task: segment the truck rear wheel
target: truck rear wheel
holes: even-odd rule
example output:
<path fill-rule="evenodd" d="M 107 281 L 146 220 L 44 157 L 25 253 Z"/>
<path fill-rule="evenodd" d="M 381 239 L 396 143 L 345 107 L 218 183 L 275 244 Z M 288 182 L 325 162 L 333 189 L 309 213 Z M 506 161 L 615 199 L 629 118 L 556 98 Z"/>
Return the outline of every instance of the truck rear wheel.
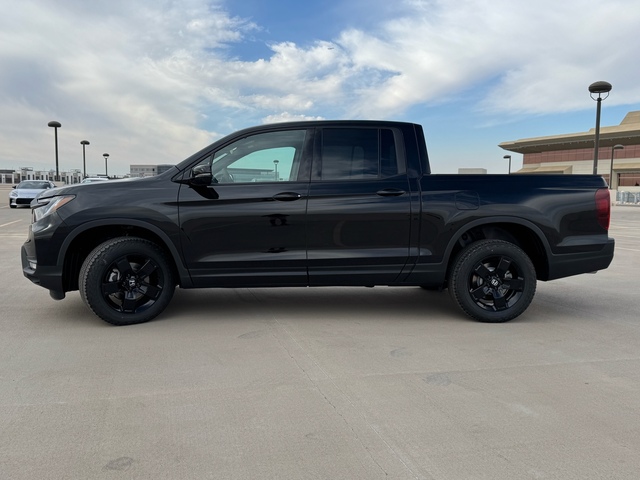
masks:
<path fill-rule="evenodd" d="M 133 237 L 121 237 L 106 241 L 94 249 L 87 257 L 80 271 L 79 280 L 80 293 L 83 300 L 95 314 L 107 322 L 116 325 L 130 325 L 146 322 L 154 318 L 165 309 L 172 297 L 175 289 L 175 281 L 173 271 L 163 250 L 150 241 Z"/>
<path fill-rule="evenodd" d="M 524 251 L 512 243 L 500 240 L 481 240 L 470 245 L 460 252 L 453 264 L 449 280 L 449 290 L 453 299 L 463 311 L 473 318 L 482 322 L 497 323 L 509 321 L 523 313 L 532 301 L 536 288 L 536 273 L 533 264 Z"/>

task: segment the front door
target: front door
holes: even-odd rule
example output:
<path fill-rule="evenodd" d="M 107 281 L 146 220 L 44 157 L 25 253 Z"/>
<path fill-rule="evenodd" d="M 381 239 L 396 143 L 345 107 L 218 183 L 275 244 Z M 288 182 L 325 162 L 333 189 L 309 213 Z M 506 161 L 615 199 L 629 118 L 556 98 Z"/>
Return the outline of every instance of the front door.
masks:
<path fill-rule="evenodd" d="M 240 139 L 206 156 L 185 174 L 194 176 L 202 172 L 212 173 L 210 185 L 200 186 L 181 185 L 179 197 L 179 210 L 183 253 L 195 286 L 284 286 L 305 285 L 307 281 L 305 231 L 305 219 L 309 182 L 309 169 L 304 167 L 310 156 L 306 154 L 307 130 L 300 129 L 276 131 L 258 134 Z"/>

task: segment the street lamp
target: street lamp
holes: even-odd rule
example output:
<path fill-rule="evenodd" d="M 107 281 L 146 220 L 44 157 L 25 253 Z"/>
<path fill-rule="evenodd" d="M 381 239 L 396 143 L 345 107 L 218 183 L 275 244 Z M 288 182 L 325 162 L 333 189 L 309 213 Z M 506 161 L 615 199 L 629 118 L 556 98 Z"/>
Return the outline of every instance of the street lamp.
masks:
<path fill-rule="evenodd" d="M 105 176 L 109 177 L 108 176 L 108 169 L 107 162 L 109 155 L 108 153 L 103 153 L 103 156 L 105 160 Z"/>
<path fill-rule="evenodd" d="M 511 167 L 511 155 L 505 155 L 504 154 L 503 159 L 508 159 L 509 162 L 508 167 L 508 172 L 510 175 Z"/>
<path fill-rule="evenodd" d="M 609 179 L 609 189 L 612 189 L 613 181 L 613 170 L 614 154 L 615 150 L 625 149 L 624 148 L 624 146 L 620 144 L 616 144 L 616 145 L 612 147 L 611 156 L 610 172 Z"/>
<path fill-rule="evenodd" d="M 86 164 L 85 147 L 86 145 L 90 145 L 90 142 L 86 140 L 83 140 L 79 143 L 82 145 L 83 151 L 83 178 L 85 178 L 87 177 L 86 170 Z"/>
<path fill-rule="evenodd" d="M 274 160 L 273 162 L 275 166 L 275 180 L 277 181 L 279 180 L 278 175 L 278 166 L 279 160 Z"/>
<path fill-rule="evenodd" d="M 597 101 L 597 111 L 596 118 L 595 137 L 594 156 L 593 169 L 593 175 L 597 174 L 598 153 L 599 147 L 600 125 L 601 101 L 609 96 L 612 86 L 609 82 L 602 81 L 592 83 L 589 87 L 590 95 L 592 99 Z M 605 93 L 608 94 L 603 98 L 600 96 Z M 598 95 L 596 99 L 594 93 Z"/>
<path fill-rule="evenodd" d="M 59 167 L 58 152 L 58 148 L 57 129 L 61 127 L 61 123 L 56 121 L 50 121 L 48 124 L 49 127 L 53 127 L 54 128 L 55 140 L 55 152 L 56 172 L 55 181 L 59 181 Z"/>

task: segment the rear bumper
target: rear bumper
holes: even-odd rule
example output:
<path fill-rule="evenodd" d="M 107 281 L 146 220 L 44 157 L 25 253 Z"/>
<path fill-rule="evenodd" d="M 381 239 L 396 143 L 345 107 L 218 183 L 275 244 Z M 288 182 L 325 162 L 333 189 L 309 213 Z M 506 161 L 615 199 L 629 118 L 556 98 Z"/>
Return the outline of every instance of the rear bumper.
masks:
<path fill-rule="evenodd" d="M 548 280 L 556 279 L 586 273 L 591 273 L 608 268 L 614 257 L 615 239 L 608 238 L 606 243 L 602 244 L 601 248 L 584 252 L 553 255 L 549 260 L 549 275 Z"/>

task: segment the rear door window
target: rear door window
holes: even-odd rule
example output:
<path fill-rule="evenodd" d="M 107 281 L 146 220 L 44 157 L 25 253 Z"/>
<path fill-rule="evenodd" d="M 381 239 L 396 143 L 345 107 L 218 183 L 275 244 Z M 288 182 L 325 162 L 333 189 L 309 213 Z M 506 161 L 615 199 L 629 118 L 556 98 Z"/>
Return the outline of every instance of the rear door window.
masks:
<path fill-rule="evenodd" d="M 365 128 L 327 128 L 322 130 L 321 160 L 316 171 L 315 178 L 326 181 L 345 180 L 367 180 L 391 177 L 406 172 L 398 152 L 397 134 L 391 129 Z"/>

